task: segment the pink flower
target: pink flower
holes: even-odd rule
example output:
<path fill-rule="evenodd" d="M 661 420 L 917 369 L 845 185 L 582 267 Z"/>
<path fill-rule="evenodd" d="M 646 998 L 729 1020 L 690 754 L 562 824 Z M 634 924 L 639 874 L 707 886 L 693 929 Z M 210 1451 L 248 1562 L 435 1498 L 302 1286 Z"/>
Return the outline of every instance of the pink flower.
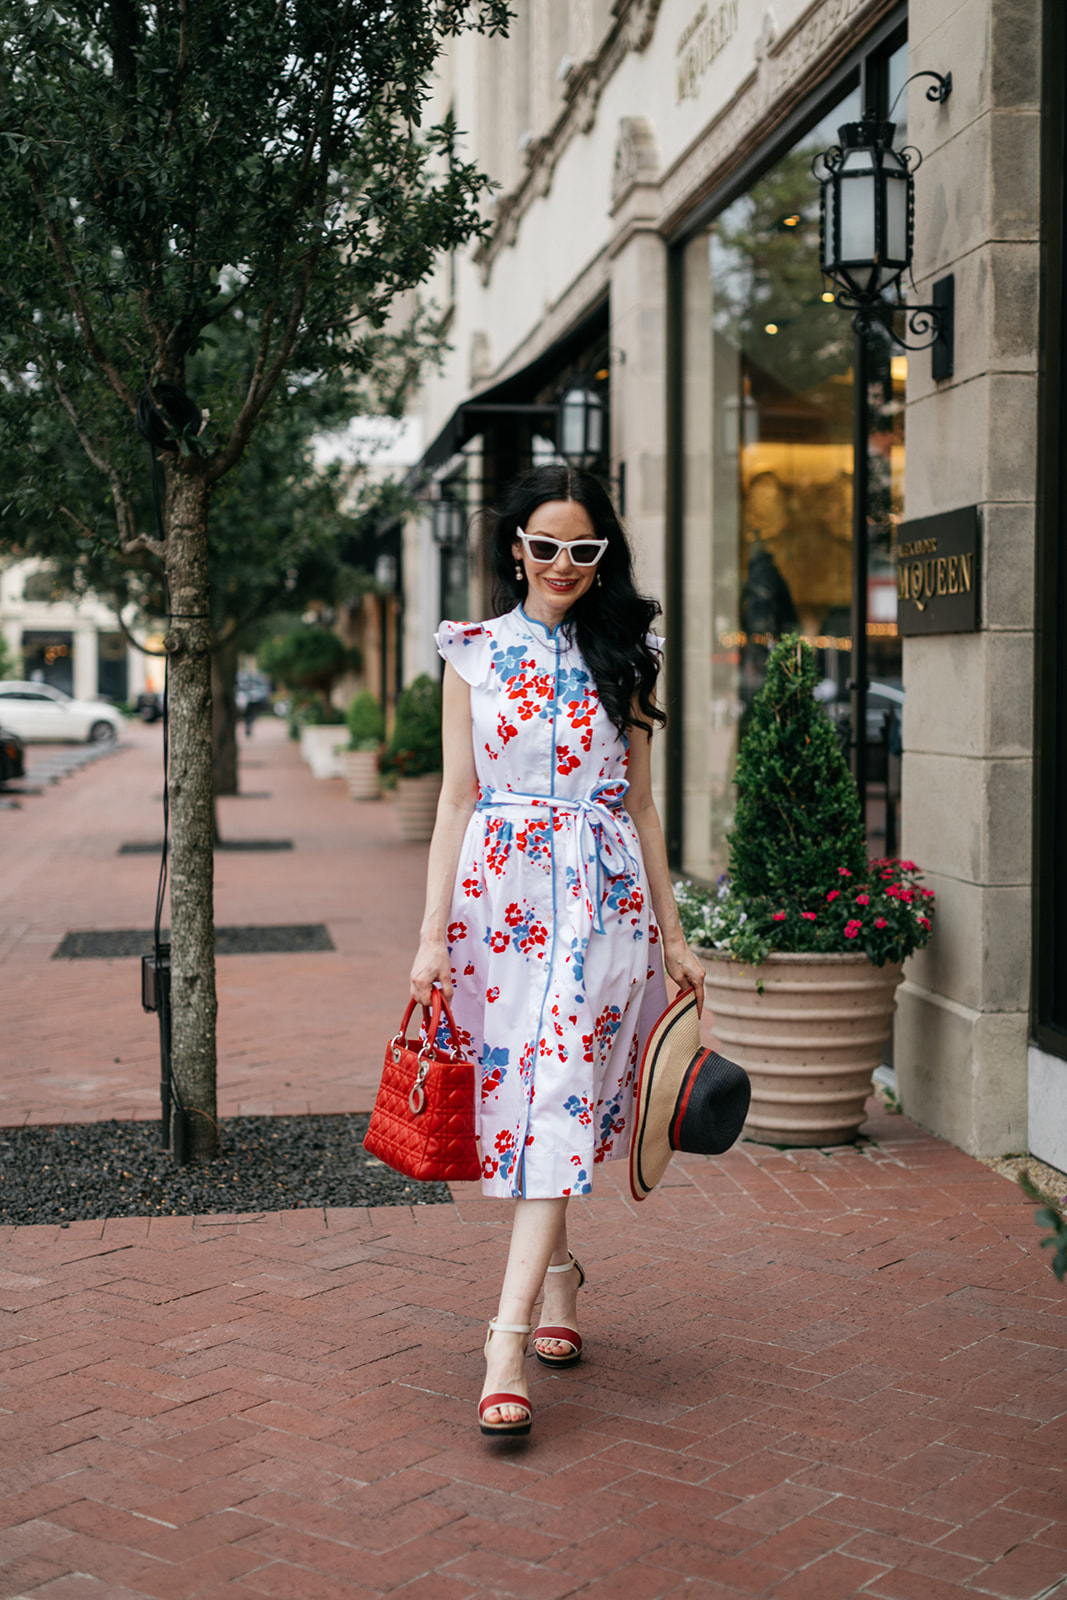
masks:
<path fill-rule="evenodd" d="M 826 897 L 827 901 L 830 902 L 839 897 L 840 891 L 834 890 L 828 893 Z"/>
<path fill-rule="evenodd" d="M 808 911 L 799 913 L 804 920 L 816 920 L 816 913 Z"/>
<path fill-rule="evenodd" d="M 786 916 L 786 911 L 780 911 L 773 914 L 772 920 L 779 922 L 785 920 Z"/>
<path fill-rule="evenodd" d="M 845 937 L 849 939 L 855 939 L 861 931 L 862 923 L 858 920 L 852 919 L 846 925 L 844 931 Z"/>
<path fill-rule="evenodd" d="M 920 925 L 928 930 L 932 927 L 930 920 L 924 916 L 919 916 L 917 919 Z"/>
<path fill-rule="evenodd" d="M 882 929 L 888 925 L 886 918 L 877 918 L 875 922 L 875 927 L 878 929 Z"/>
<path fill-rule="evenodd" d="M 839 874 L 844 877 L 850 877 L 852 876 L 851 872 L 847 869 L 843 867 L 839 867 L 838 870 Z"/>
<path fill-rule="evenodd" d="M 856 904 L 864 906 L 869 905 L 869 896 L 866 894 L 861 894 L 856 896 Z"/>
<path fill-rule="evenodd" d="M 907 872 L 914 872 L 919 870 L 915 862 L 904 860 L 899 863 L 900 870 Z"/>

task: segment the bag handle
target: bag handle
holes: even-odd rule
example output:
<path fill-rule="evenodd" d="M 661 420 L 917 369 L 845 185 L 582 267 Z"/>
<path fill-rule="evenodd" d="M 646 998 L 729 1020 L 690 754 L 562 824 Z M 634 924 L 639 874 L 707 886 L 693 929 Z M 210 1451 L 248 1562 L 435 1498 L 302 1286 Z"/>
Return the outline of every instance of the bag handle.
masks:
<path fill-rule="evenodd" d="M 461 1055 L 459 1044 L 458 1035 L 451 1009 L 440 988 L 434 984 L 431 1005 L 422 1004 L 423 1020 L 423 1029 L 426 1035 L 426 1045 L 432 1047 L 437 1034 L 443 1012 L 448 1024 L 451 1037 L 453 1054 L 458 1059 Z M 413 997 L 408 1003 L 400 1028 L 392 1041 L 393 1045 L 402 1044 L 406 1038 L 408 1026 L 417 1003 Z"/>

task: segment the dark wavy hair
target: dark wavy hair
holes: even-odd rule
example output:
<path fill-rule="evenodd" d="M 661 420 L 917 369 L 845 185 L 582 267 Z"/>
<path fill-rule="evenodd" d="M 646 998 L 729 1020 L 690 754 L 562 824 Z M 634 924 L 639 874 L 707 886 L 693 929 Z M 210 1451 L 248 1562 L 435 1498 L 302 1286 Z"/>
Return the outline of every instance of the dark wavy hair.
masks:
<path fill-rule="evenodd" d="M 604 709 L 621 735 L 636 725 L 651 736 L 654 725 L 665 725 L 666 715 L 652 700 L 660 661 L 646 643 L 646 634 L 661 609 L 657 602 L 638 593 L 634 584 L 631 549 L 606 490 L 593 475 L 561 464 L 538 467 L 509 486 L 489 521 L 489 544 L 492 570 L 494 615 L 510 611 L 527 596 L 527 581 L 516 577 L 512 544 L 536 508 L 547 502 L 570 501 L 582 506 L 590 517 L 595 536 L 609 541 L 597 568 L 599 579 L 576 601 L 563 623 L 564 631 L 575 640 L 595 680 Z M 634 715 L 634 700 L 642 715 Z"/>

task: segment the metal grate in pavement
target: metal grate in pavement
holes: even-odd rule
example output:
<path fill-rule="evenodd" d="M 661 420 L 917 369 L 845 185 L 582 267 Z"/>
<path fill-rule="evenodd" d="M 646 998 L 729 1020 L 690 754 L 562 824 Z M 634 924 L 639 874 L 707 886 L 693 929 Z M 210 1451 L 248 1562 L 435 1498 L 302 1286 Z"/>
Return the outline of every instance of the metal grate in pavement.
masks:
<path fill-rule="evenodd" d="M 328 927 L 321 924 L 222 927 L 215 930 L 217 955 L 264 953 L 299 953 L 335 950 Z M 53 952 L 53 959 L 102 959 L 134 957 L 150 954 L 154 947 L 153 930 L 88 930 L 68 932 Z M 165 943 L 169 940 L 169 931 L 160 934 Z"/>
<path fill-rule="evenodd" d="M 215 852 L 268 852 L 293 850 L 293 840 L 283 839 L 227 839 L 216 841 L 214 846 Z M 162 841 L 135 841 L 122 842 L 117 851 L 118 855 L 158 855 L 162 847 Z"/>

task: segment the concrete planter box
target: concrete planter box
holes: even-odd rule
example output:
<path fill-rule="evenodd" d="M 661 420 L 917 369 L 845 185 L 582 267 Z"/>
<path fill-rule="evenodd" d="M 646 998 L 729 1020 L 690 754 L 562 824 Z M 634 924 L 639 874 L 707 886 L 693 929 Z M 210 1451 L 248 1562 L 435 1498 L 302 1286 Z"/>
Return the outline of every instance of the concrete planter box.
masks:
<path fill-rule="evenodd" d="M 874 1070 L 880 1065 L 902 974 L 901 964 L 872 965 L 864 954 L 774 954 L 758 967 L 743 965 L 711 949 L 696 950 L 706 972 L 706 989 L 715 1034 L 724 1054 L 744 1067 L 752 1079 L 752 1103 L 743 1136 L 758 1142 L 798 1147 L 852 1143 L 863 1121 Z"/>
<path fill-rule="evenodd" d="M 351 798 L 356 801 L 377 799 L 381 793 L 377 751 L 343 750 L 341 756 L 345 778 Z"/>
<path fill-rule="evenodd" d="M 419 843 L 428 842 L 432 834 L 443 774 L 433 773 L 412 777 L 398 777 L 396 795 L 397 812 L 402 836 L 406 842 Z"/>
<path fill-rule="evenodd" d="M 344 725 L 313 725 L 304 727 L 301 734 L 301 753 L 316 778 L 331 778 L 345 775 L 340 755 L 347 738 Z"/>

